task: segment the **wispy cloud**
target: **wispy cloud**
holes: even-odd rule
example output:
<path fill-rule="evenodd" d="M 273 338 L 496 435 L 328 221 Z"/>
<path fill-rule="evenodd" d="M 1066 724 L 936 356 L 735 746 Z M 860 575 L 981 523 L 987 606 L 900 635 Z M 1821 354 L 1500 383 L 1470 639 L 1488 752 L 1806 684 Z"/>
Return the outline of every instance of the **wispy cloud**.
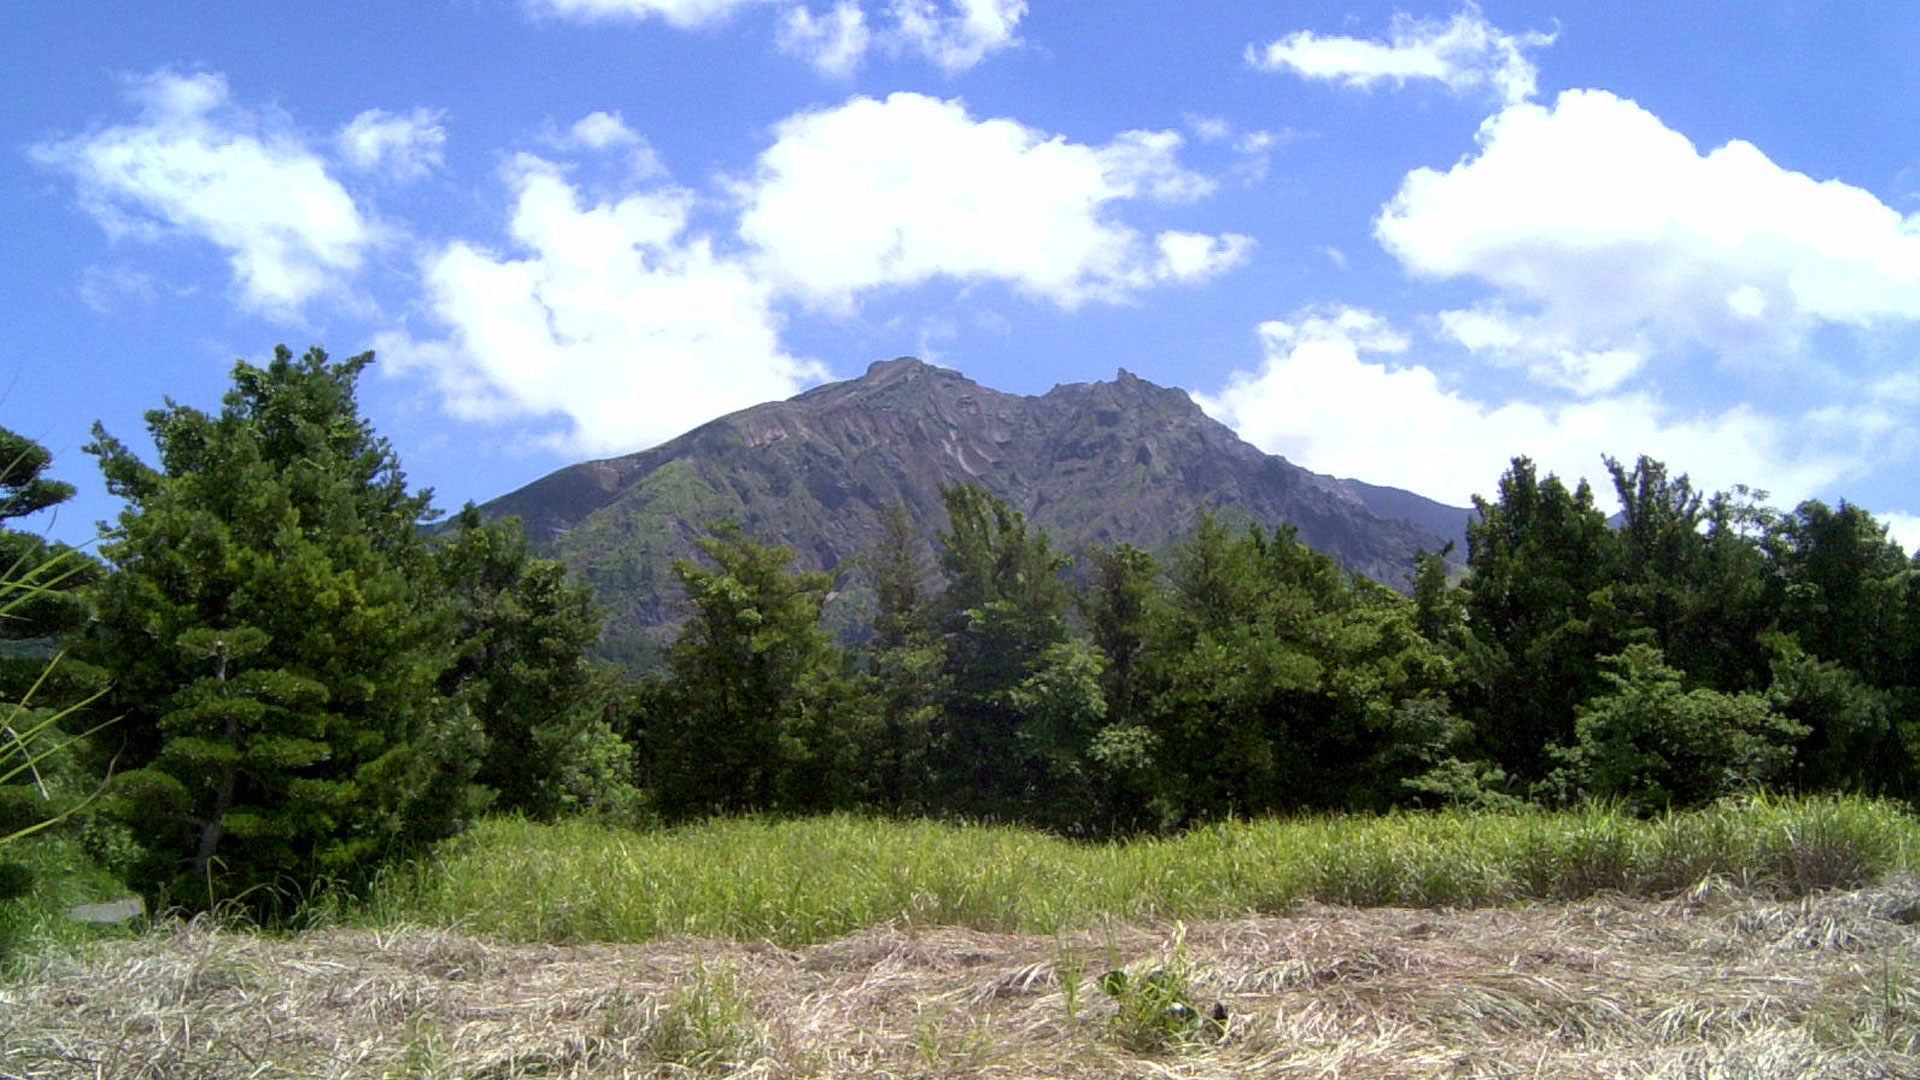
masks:
<path fill-rule="evenodd" d="M 870 8 L 857 0 L 834 0 L 833 6 L 818 11 L 804 0 L 525 0 L 532 15 L 585 23 L 657 19 L 679 29 L 712 26 L 749 7 L 777 7 L 775 42 L 781 51 L 799 58 L 827 76 L 843 78 L 855 71 L 876 47 L 893 56 L 911 56 L 927 60 L 950 74 L 977 66 L 989 56 L 1021 44 L 1017 27 L 1028 11 L 1027 0 L 887 0 Z"/>
<path fill-rule="evenodd" d="M 804 59 L 823 74 L 843 78 L 852 74 L 860 65 L 873 41 L 863 10 L 855 0 L 840 0 L 826 15 L 817 16 L 805 5 L 794 5 L 783 14 L 777 39 L 780 50 Z"/>
<path fill-rule="evenodd" d="M 675 27 L 686 28 L 711 24 L 724 19 L 738 9 L 780 1 L 776 0 L 526 0 L 526 10 L 537 16 L 548 16 L 575 21 L 588 22 L 624 19 L 635 20 L 658 18 Z"/>
<path fill-rule="evenodd" d="M 357 171 L 377 173 L 402 182 L 423 177 L 442 165 L 446 134 L 441 124 L 444 115 L 440 111 L 417 107 L 405 114 L 395 114 L 379 109 L 364 110 L 335 135 L 336 152 L 344 163 Z"/>
<path fill-rule="evenodd" d="M 28 155 L 41 166 L 69 175 L 76 183 L 82 207 L 117 241 L 159 242 L 182 236 L 209 242 L 226 253 L 244 306 L 288 316 L 319 294 L 342 290 L 380 233 L 318 153 L 279 115 L 234 105 L 223 75 L 163 70 L 126 80 L 127 96 L 139 109 L 138 120 L 32 146 Z"/>
<path fill-rule="evenodd" d="M 1537 68 L 1526 53 L 1553 43 L 1556 34 L 1533 32 L 1509 35 L 1487 22 L 1476 4 L 1469 3 L 1447 20 L 1418 18 L 1404 13 L 1394 15 L 1386 41 L 1318 34 L 1309 30 L 1300 30 L 1262 46 L 1248 46 L 1247 61 L 1262 70 L 1293 73 L 1303 78 L 1333 82 L 1364 90 L 1416 81 L 1436 81 L 1461 94 L 1490 90 L 1510 104 L 1530 99 L 1536 91 Z"/>

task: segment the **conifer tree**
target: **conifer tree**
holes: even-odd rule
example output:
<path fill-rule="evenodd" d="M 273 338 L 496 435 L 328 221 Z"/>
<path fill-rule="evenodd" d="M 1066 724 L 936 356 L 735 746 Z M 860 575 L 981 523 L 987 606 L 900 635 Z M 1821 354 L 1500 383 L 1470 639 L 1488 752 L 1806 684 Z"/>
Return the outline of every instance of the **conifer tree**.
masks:
<path fill-rule="evenodd" d="M 850 804 L 858 792 L 845 656 L 820 624 L 820 611 L 831 580 L 828 574 L 792 570 L 793 551 L 751 540 L 734 523 L 719 523 L 697 543 L 712 565 L 677 560 L 673 570 L 686 589 L 691 616 L 666 654 L 671 683 L 657 696 L 645 729 L 658 808 L 667 817 L 689 817 L 712 813 L 822 810 Z"/>
<path fill-rule="evenodd" d="M 258 903 L 274 895 L 251 887 L 277 884 L 296 894 L 319 878 L 359 879 L 383 856 L 449 833 L 479 808 L 471 777 L 483 738 L 469 710 L 439 693 L 438 680 L 451 661 L 449 616 L 434 587 L 418 522 L 428 514 L 429 494 L 410 492 L 393 449 L 359 413 L 354 389 L 372 354 L 334 363 L 317 347 L 297 358 L 282 346 L 266 366 L 237 361 L 220 411 L 212 414 L 170 401 L 145 416 L 159 459 L 151 466 L 97 425 L 92 445 L 111 491 L 127 504 L 100 549 L 113 571 L 98 590 L 90 653 L 112 676 L 131 771 L 118 778 L 115 792 L 149 852 L 139 884 L 172 888 L 175 899 L 205 903 L 243 894 Z"/>
<path fill-rule="evenodd" d="M 0 701 L 17 702 L 31 690 L 41 704 L 72 699 L 89 680 L 68 660 L 49 672 L 48 665 L 61 637 L 83 626 L 87 613 L 81 590 L 99 577 L 99 563 L 82 551 L 9 523 L 56 507 L 73 495 L 73 486 L 44 476 L 52 456 L 39 443 L 0 427 L 0 574 L 10 590 L 5 614 L 0 619 L 0 643 L 12 643 L 0 647 Z"/>
<path fill-rule="evenodd" d="M 904 505 L 895 503 L 882 510 L 883 539 L 862 563 L 874 581 L 876 600 L 872 637 L 862 649 L 868 704 L 873 714 L 873 799 L 894 813 L 930 809 L 930 745 L 934 723 L 944 696 L 939 679 L 943 653 L 930 621 L 928 598 L 924 594 L 924 568 L 912 520 Z"/>
<path fill-rule="evenodd" d="M 950 528 L 940 536 L 947 587 L 935 603 L 935 625 L 943 638 L 946 701 L 936 734 L 936 776 L 945 806 L 970 815 L 1067 827 L 1085 822 L 1099 787 L 1086 770 L 1086 752 L 1106 711 L 1098 682 L 1103 661 L 1089 646 L 1069 639 L 1066 615 L 1070 595 L 1059 575 L 1071 559 L 1054 551 L 1044 531 L 1030 531 L 1023 515 L 981 488 L 966 486 L 944 490 Z"/>
<path fill-rule="evenodd" d="M 576 810 L 619 811 L 634 804 L 632 749 L 607 721 L 615 691 L 611 674 L 589 662 L 586 655 L 599 637 L 601 622 L 588 587 L 570 580 L 561 562 L 533 556 L 518 517 L 486 522 L 470 503 L 452 521 L 453 528 L 433 557 L 439 588 L 451 610 L 453 661 L 440 678 L 441 693 L 468 706 L 486 735 L 486 748 L 474 779 L 493 796 L 492 807 L 547 818 Z"/>
<path fill-rule="evenodd" d="M 12 527 L 10 522 L 53 508 L 73 495 L 72 486 L 43 476 L 52 458 L 43 446 L 12 431 L 0 427 L 0 846 L 56 823 L 85 802 L 96 783 L 82 755 L 82 726 L 98 722 L 84 707 L 99 694 L 98 673 L 62 654 L 63 639 L 83 624 L 86 613 L 80 590 L 98 577 L 98 563 L 78 549 L 48 541 L 32 531 Z M 0 861 L 0 900 L 26 889 L 30 879 L 23 866 Z"/>

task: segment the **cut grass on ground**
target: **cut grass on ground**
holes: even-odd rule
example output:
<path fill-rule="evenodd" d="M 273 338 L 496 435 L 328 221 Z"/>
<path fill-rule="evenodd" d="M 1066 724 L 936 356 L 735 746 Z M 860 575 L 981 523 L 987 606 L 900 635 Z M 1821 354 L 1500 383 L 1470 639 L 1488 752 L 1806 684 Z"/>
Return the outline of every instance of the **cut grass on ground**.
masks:
<path fill-rule="evenodd" d="M 639 1077 L 1140 1078 L 1657 1078 L 1672 1080 L 1860 1080 L 1920 1076 L 1920 985 L 1914 965 L 1920 886 L 1904 878 L 1868 889 L 1783 900 L 1714 885 L 1659 902 L 1613 895 L 1576 902 L 1456 911 L 1296 906 L 1288 915 L 1100 927 L 1059 934 L 1004 934 L 950 927 L 883 926 L 802 948 L 678 937 L 637 944 L 519 945 L 435 928 L 330 929 L 286 937 L 224 932 L 201 922 L 99 944 L 88 958 L 54 958 L 32 979 L 0 988 L 0 1074 L 46 1080 L 118 1076 L 493 1080 Z M 1155 1027 L 1097 989 L 1109 969 L 1169 985 L 1220 1024 Z"/>

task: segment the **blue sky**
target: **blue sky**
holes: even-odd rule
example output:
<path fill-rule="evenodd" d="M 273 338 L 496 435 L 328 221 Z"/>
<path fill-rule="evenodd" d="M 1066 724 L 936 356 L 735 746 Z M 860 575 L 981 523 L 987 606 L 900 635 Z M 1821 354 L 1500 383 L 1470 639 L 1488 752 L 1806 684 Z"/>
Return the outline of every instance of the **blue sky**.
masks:
<path fill-rule="evenodd" d="M 164 399 L 214 408 L 235 357 L 264 358 L 275 343 L 380 354 L 363 405 L 442 507 L 494 497 L 573 461 L 643 449 L 715 416 L 913 353 L 1014 393 L 1132 373 L 1186 390 L 1251 441 L 1308 467 L 1465 504 L 1521 452 L 1564 475 L 1603 478 L 1602 456 L 1655 455 L 1714 491 L 1747 483 L 1785 507 L 1808 496 L 1861 503 L 1920 545 L 1920 78 L 1920 5 L 1838 2 L 1448 3 L 982 0 L 422 0 L 418 3 L 152 4 L 22 0 L 0 11 L 0 246 L 0 422 L 46 444 L 82 495 L 46 528 L 75 541 L 116 511 L 82 450 L 92 421 L 143 447 L 142 413 Z"/>

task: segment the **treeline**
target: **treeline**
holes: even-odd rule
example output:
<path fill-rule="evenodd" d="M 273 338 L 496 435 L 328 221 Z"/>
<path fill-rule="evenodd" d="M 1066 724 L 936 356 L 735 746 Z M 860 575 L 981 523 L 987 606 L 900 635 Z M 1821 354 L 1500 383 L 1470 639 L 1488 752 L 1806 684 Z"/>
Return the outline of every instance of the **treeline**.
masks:
<path fill-rule="evenodd" d="M 1632 467 L 1606 462 L 1624 512 L 1611 525 L 1585 482 L 1573 488 L 1517 458 L 1469 530 L 1465 578 L 1452 581 L 1442 552 L 1421 558 L 1411 598 L 1343 571 L 1285 530 L 1237 530 L 1211 519 L 1162 556 L 1126 546 L 1091 552 L 1074 588 L 1062 573 L 1069 561 L 995 496 L 970 487 L 949 490 L 935 587 L 928 590 L 904 516 L 892 517 L 888 542 L 864 562 L 879 598 L 870 644 L 840 651 L 817 624 L 829 578 L 790 570 L 790 555 L 722 527 L 703 543 L 706 565 L 680 564 L 692 615 L 636 716 L 644 779 L 666 816 L 763 810 L 790 812 L 857 806 L 1023 822 L 1077 834 L 1168 828 L 1223 816 L 1451 803 L 1500 807 L 1610 800 L 1644 810 L 1699 803 L 1745 789 L 1863 792 L 1913 801 L 1920 783 L 1920 573 L 1866 511 L 1811 502 L 1779 514 L 1750 490 L 1707 496 L 1644 457 Z"/>
<path fill-rule="evenodd" d="M 599 619 L 584 588 L 529 550 L 514 521 L 485 523 L 470 506 L 443 529 L 427 530 L 428 494 L 410 492 L 392 449 L 358 413 L 354 384 L 369 361 L 280 351 L 265 367 L 241 362 L 217 415 L 170 403 L 147 415 L 158 463 L 150 465 L 103 430 L 88 448 L 126 507 L 93 558 L 4 529 L 10 568 L 0 587 L 33 603 L 0 627 L 9 733 L 41 731 L 25 774 L 7 775 L 26 739 L 0 745 L 1 836 L 82 806 L 62 828 L 142 888 L 195 904 L 243 895 L 256 905 L 330 879 L 350 884 L 493 811 L 547 818 L 586 811 L 635 820 L 847 809 L 1030 823 L 1072 835 L 1113 835 L 1241 815 L 1451 803 L 1507 807 L 1607 799 L 1650 811 L 1752 788 L 1864 792 L 1913 800 L 1920 789 L 1920 573 L 1866 512 L 1810 502 L 1783 514 L 1749 490 L 1706 496 L 1656 462 L 1606 463 L 1625 512 L 1612 526 L 1584 483 L 1572 488 L 1517 458 L 1471 527 L 1464 577 L 1438 552 L 1421 558 L 1410 597 L 1348 573 L 1292 536 L 1208 520 L 1167 553 L 1122 546 L 1071 561 L 1002 500 L 973 487 L 951 489 L 934 565 L 902 510 L 855 568 L 876 599 L 868 640 L 846 648 L 820 623 L 833 578 L 794 569 L 792 554 L 717 522 L 700 542 L 703 558 L 676 564 L 688 615 L 659 672 L 638 679 L 588 661 Z M 69 493 L 41 478 L 46 452 L 14 437 L 0 517 L 46 508 Z"/>

